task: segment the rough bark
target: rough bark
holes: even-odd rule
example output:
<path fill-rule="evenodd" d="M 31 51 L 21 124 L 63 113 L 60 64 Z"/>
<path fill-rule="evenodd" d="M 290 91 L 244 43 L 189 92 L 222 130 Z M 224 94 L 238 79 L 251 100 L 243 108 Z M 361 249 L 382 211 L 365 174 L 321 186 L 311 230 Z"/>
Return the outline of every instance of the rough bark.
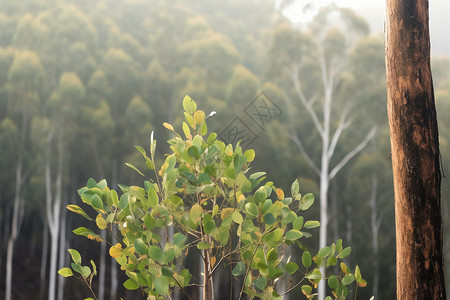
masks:
<path fill-rule="evenodd" d="M 442 254 L 442 240 L 440 202 L 440 185 L 441 181 L 437 122 L 430 65 L 430 46 L 428 20 L 428 1 L 424 0 L 413 1 L 407 0 L 387 0 L 386 38 L 386 63 L 388 95 L 388 114 L 390 129 L 393 172 L 394 179 L 397 257 L 397 299 L 446 299 L 445 293 Z"/>

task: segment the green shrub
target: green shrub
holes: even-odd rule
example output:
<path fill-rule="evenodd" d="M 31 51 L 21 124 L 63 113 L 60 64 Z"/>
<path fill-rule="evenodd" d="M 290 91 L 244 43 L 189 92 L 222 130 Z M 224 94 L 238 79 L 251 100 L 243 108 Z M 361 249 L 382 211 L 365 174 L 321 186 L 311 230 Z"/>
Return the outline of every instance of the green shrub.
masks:
<path fill-rule="evenodd" d="M 137 146 L 154 178 L 144 181 L 143 187 L 120 185 L 121 195 L 108 187 L 105 180 L 97 182 L 91 178 L 78 192 L 83 202 L 96 211 L 96 217 L 92 218 L 77 205 L 68 205 L 68 209 L 95 223 L 100 230 L 112 230 L 116 226 L 121 236 L 120 243 L 110 246 L 109 253 L 118 263 L 129 278 L 123 285 L 129 290 L 140 289 L 151 299 L 165 299 L 178 288 L 187 295 L 185 288 L 193 284 L 203 286 L 203 299 L 210 299 L 212 277 L 220 264 L 232 264 L 232 276 L 244 278 L 241 295 L 247 294 L 249 298 L 275 299 L 299 286 L 303 294 L 312 299 L 319 280 L 327 280 L 334 298 L 346 299 L 350 285 L 365 286 L 358 267 L 352 273 L 344 262 L 340 262 L 340 273 L 326 278 L 319 268 L 335 266 L 351 252 L 350 247 L 344 248 L 341 240 L 320 250 L 313 256 L 300 241 L 311 236 L 308 230 L 320 226 L 318 221 L 304 219 L 300 213 L 310 208 L 314 201 L 313 194 L 300 195 L 298 180 L 292 184 L 289 197 L 285 197 L 285 192 L 266 179 L 264 172 L 251 173 L 250 164 L 255 158 L 254 150 L 243 151 L 239 144 L 234 147 L 218 140 L 216 133 L 207 134 L 206 116 L 188 95 L 183 101 L 185 120 L 182 125 L 183 137 L 173 129 L 172 125 L 165 123 L 165 127 L 173 132 L 175 137 L 168 141 L 172 152 L 168 154 L 162 166 L 157 170 L 154 159 L 156 144 L 152 134 L 148 153 L 144 148 Z M 183 266 L 183 258 L 191 248 L 200 253 L 203 267 L 201 282 L 193 282 L 191 271 Z M 88 266 L 82 266 L 80 253 L 70 249 L 73 260 L 72 268 L 91 289 L 92 278 L 96 272 L 94 262 L 92 271 Z M 283 259 L 284 249 L 289 246 L 299 247 L 302 254 L 301 263 Z M 100 235 L 83 226 L 72 231 L 93 240 L 102 241 Z M 290 286 L 284 291 L 277 289 L 276 282 L 286 272 L 292 277 Z M 67 267 L 60 270 L 61 276 L 70 276 L 74 273 Z M 144 173 L 131 164 L 126 164 L 144 177 Z"/>

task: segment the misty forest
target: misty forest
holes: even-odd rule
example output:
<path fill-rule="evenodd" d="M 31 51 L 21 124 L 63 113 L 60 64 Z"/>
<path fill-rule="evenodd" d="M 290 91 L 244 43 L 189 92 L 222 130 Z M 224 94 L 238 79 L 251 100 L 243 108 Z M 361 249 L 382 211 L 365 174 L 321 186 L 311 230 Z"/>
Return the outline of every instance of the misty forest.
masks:
<path fill-rule="evenodd" d="M 280 296 L 272 299 L 310 299 L 316 288 L 339 300 L 350 283 L 360 287 L 349 292 L 348 299 L 396 299 L 396 245 L 392 156 L 386 105 L 385 34 L 371 30 L 367 21 L 352 9 L 331 5 L 309 10 L 310 20 L 296 24 L 283 13 L 293 1 L 141 0 L 0 1 L 0 298 L 9 300 L 34 299 L 156 299 L 201 299 L 209 291 L 202 287 L 201 272 L 212 271 L 210 288 L 215 300 L 236 299 L 256 297 L 272 283 Z M 444 174 L 450 170 L 450 123 L 445 114 L 450 111 L 450 55 L 431 55 L 431 62 L 438 123 L 442 174 L 441 205 L 444 232 L 443 253 L 450 251 L 450 185 Z M 318 269 L 306 274 L 302 268 L 327 259 L 328 284 L 316 285 Z M 179 208 L 189 188 L 212 203 Z M 206 253 L 210 243 L 230 252 L 230 256 Z M 174 232 L 178 209 L 181 223 L 192 235 Z M 270 250 L 251 244 L 257 239 L 283 250 Z M 450 289 L 450 255 L 446 255 L 446 288 Z M 196 166 L 197 159 L 215 159 L 215 165 Z M 214 204 L 219 193 L 232 208 Z M 253 251 L 232 253 L 237 244 Z M 304 211 L 294 211 L 290 201 L 303 205 Z M 162 298 L 152 296 L 152 285 L 159 294 L 172 293 Z M 251 220 L 264 222 L 259 233 Z M 127 234 L 134 230 L 140 232 L 139 238 Z M 344 272 L 337 283 L 332 275 Z M 250 273 L 244 264 L 257 266 Z M 170 186 L 170 175 L 179 172 Z M 77 276 L 62 277 L 78 270 Z M 155 261 L 149 268 L 143 261 Z M 234 233 L 239 242 L 227 236 Z M 304 254 L 308 248 L 313 258 Z"/>

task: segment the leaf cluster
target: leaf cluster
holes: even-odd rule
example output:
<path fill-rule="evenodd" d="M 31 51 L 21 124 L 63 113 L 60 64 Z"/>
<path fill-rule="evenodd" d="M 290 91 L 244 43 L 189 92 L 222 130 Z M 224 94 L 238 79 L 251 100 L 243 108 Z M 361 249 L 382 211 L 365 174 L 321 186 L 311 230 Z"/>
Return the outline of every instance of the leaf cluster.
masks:
<path fill-rule="evenodd" d="M 289 197 L 271 181 L 266 181 L 265 172 L 251 172 L 250 163 L 255 159 L 255 152 L 251 149 L 244 151 L 239 143 L 234 147 L 218 140 L 216 133 L 207 134 L 206 115 L 190 97 L 186 96 L 183 101 L 184 119 L 182 126 L 183 136 L 174 130 L 172 125 L 163 123 L 175 136 L 168 141 L 171 150 L 161 167 L 157 168 L 155 161 L 156 142 L 152 134 L 148 150 L 140 146 L 135 147 L 146 161 L 147 171 L 142 171 L 130 163 L 126 165 L 147 179 L 142 187 L 120 185 L 121 195 L 108 187 L 105 179 L 98 182 L 90 178 L 85 186 L 78 191 L 82 201 L 93 209 L 97 214 L 95 218 L 91 217 L 78 205 L 66 206 L 69 210 L 83 216 L 101 230 L 111 230 L 116 226 L 122 237 L 116 239 L 122 242 L 110 246 L 109 252 L 129 278 L 123 285 L 130 290 L 140 289 L 151 297 L 168 297 L 177 287 L 186 293 L 185 288 L 191 285 L 202 285 L 193 281 L 191 271 L 181 265 L 188 251 L 198 251 L 205 265 L 203 284 L 208 284 L 220 264 L 232 264 L 232 276 L 241 278 L 244 283 L 240 294 L 246 293 L 250 298 L 277 299 L 301 285 L 301 292 L 310 299 L 314 297 L 314 291 L 320 280 L 327 279 L 335 299 L 346 299 L 349 285 L 356 282 L 358 286 L 366 286 L 357 266 L 353 274 L 344 262 L 340 262 L 340 274 L 328 277 L 320 272 L 320 267 L 334 267 L 351 252 L 350 247 L 344 248 L 341 241 L 319 250 L 315 256 L 300 241 L 311 236 L 310 230 L 321 225 L 316 220 L 305 220 L 301 213 L 313 205 L 315 197 L 311 194 L 300 195 L 298 180 L 292 183 Z M 294 279 L 300 278 L 284 292 L 276 288 L 276 281 L 286 272 Z M 284 258 L 285 247 L 299 247 L 302 253 L 301 263 Z M 102 241 L 101 235 L 81 226 L 72 232 L 98 242 Z M 80 265 L 80 274 L 86 278 L 93 273 L 85 271 Z M 82 260 L 77 258 L 72 265 L 73 270 Z M 69 274 L 70 269 L 64 267 L 62 276 Z M 170 227 L 175 233 L 170 236 Z M 146 172 L 153 173 L 150 177 Z"/>

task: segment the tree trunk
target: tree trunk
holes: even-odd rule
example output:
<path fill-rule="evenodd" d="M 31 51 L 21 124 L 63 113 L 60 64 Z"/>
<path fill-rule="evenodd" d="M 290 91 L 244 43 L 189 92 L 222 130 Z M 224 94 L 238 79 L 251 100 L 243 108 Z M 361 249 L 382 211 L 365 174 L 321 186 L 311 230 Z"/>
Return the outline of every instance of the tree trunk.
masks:
<path fill-rule="evenodd" d="M 42 248 L 41 262 L 40 273 L 40 294 L 39 299 L 42 300 L 45 298 L 45 294 L 46 292 L 45 287 L 47 270 L 48 250 L 48 241 L 49 231 L 47 227 L 48 225 L 47 220 L 45 217 L 44 219 L 43 233 Z"/>
<path fill-rule="evenodd" d="M 390 129 L 393 172 L 394 179 L 397 257 L 397 299 L 446 299 L 443 270 L 440 200 L 440 181 L 441 183 L 438 131 L 430 65 L 430 46 L 428 20 L 428 1 L 387 0 L 386 38 L 386 63 L 388 99 L 388 114 Z"/>
<path fill-rule="evenodd" d="M 22 158 L 20 157 L 18 165 L 16 169 L 16 177 L 15 194 L 14 201 L 13 216 L 11 228 L 11 232 L 10 236 L 8 240 L 7 248 L 6 271 L 6 289 L 5 300 L 10 300 L 12 292 L 12 276 L 13 264 L 14 244 L 18 234 L 19 230 L 19 214 L 20 206 L 22 181 L 23 177 L 22 170 Z"/>
<path fill-rule="evenodd" d="M 60 232 L 59 237 L 60 235 L 59 248 L 58 269 L 60 269 L 67 265 L 66 260 L 67 262 L 67 255 L 66 255 L 68 247 L 66 236 L 66 230 L 67 222 L 66 218 L 67 214 L 67 210 L 65 209 L 66 201 L 62 200 L 63 202 L 60 209 L 62 214 L 60 220 Z M 66 281 L 64 277 L 58 276 L 57 299 L 63 299 L 64 293 L 64 286 Z"/>
<path fill-rule="evenodd" d="M 372 189 L 369 201 L 371 212 L 371 222 L 372 244 L 372 248 L 373 258 L 372 262 L 373 266 L 373 280 L 372 287 L 373 285 L 372 295 L 374 299 L 378 299 L 379 272 L 378 252 L 379 252 L 378 234 L 380 225 L 381 224 L 380 219 L 377 212 L 376 201 L 377 196 L 378 180 L 377 176 L 374 173 L 372 176 Z"/>

